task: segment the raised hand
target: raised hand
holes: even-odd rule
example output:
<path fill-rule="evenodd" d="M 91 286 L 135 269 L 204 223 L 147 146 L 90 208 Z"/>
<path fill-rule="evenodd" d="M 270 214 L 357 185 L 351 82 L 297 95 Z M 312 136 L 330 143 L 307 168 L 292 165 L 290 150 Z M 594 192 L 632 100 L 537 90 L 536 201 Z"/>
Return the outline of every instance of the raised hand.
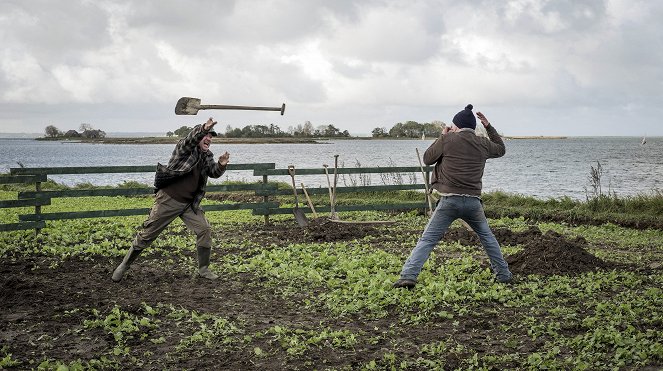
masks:
<path fill-rule="evenodd" d="M 229 162 L 229 158 L 230 156 L 228 152 L 227 151 L 220 155 L 218 161 L 219 165 L 224 166 L 226 166 Z"/>
<path fill-rule="evenodd" d="M 204 129 L 208 131 L 212 129 L 217 123 L 216 120 L 215 122 L 211 116 L 204 125 Z"/>
<path fill-rule="evenodd" d="M 490 123 L 486 117 L 481 112 L 477 112 L 476 115 L 479 119 L 485 128 L 486 127 L 490 125 Z"/>

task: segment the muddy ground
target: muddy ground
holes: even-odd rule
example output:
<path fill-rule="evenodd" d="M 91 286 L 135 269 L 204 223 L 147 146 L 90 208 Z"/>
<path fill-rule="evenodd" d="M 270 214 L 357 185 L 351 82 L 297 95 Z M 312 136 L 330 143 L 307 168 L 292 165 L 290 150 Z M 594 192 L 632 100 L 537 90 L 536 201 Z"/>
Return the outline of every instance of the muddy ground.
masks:
<path fill-rule="evenodd" d="M 393 313 L 384 318 L 367 320 L 350 316 L 337 318 L 322 310 L 306 309 L 300 303 L 311 293 L 305 292 L 286 299 L 272 288 L 262 285 L 263 278 L 251 273 L 244 273 L 209 281 L 196 278 L 191 271 L 156 255 L 148 255 L 132 268 L 126 279 L 118 284 L 111 282 L 110 275 L 119 260 L 101 256 L 86 258 L 73 257 L 57 262 L 46 256 L 16 256 L 3 256 L 0 268 L 0 348 L 8 349 L 14 360 L 34 360 L 55 359 L 68 362 L 78 359 L 99 359 L 114 345 L 113 336 L 99 329 L 83 331 L 83 324 L 93 308 L 107 314 L 115 305 L 137 314 L 141 313 L 141 303 L 166 303 L 203 313 L 218 313 L 231 320 L 241 322 L 247 334 L 254 334 L 280 324 L 314 329 L 322 326 L 347 329 L 354 332 L 379 333 L 388 329 L 396 332 L 396 336 L 382 337 L 374 344 L 358 344 L 352 349 L 321 347 L 308 352 L 303 356 L 291 357 L 268 337 L 254 338 L 249 343 L 233 344 L 178 353 L 173 342 L 152 343 L 133 339 L 126 342 L 137 359 L 130 368 L 159 369 L 309 369 L 313 367 L 356 367 L 382 357 L 390 349 L 403 349 L 404 355 L 413 350 L 412 344 L 424 344 L 453 335 L 460 339 L 464 337 L 477 349 L 493 353 L 507 350 L 499 341 L 499 322 L 509 321 L 509 309 L 499 308 L 504 315 L 499 318 L 460 317 L 461 326 L 452 327 L 449 321 L 432 320 L 424 325 L 408 326 L 407 332 L 394 327 L 401 319 L 399 313 Z M 574 274 L 594 270 L 615 268 L 614 264 L 602 261 L 586 251 L 587 242 L 580 238 L 571 240 L 552 232 L 543 234 L 536 227 L 522 232 L 500 229 L 494 231 L 501 245 L 523 245 L 525 249 L 507 258 L 514 273 L 519 275 L 536 274 Z M 252 230 L 239 231 L 233 237 L 220 233 L 214 236 L 217 241 L 225 238 L 248 239 L 265 245 L 276 244 L 351 240 L 369 235 L 375 237 L 377 249 L 381 238 L 387 238 L 384 226 L 343 224 L 343 228 L 324 219 L 317 219 L 308 228 L 300 228 L 291 221 Z M 445 236 L 446 240 L 474 246 L 481 252 L 479 242 L 475 235 L 463 229 L 452 229 Z M 522 343 L 518 351 L 526 353 L 542 346 L 541 341 Z M 160 332 L 178 334 L 178 325 L 165 323 L 160 326 Z M 270 356 L 263 358 L 253 355 L 255 347 L 269 352 Z M 445 368 L 452 369 L 461 361 L 448 358 Z M 485 334 L 494 335 L 495 342 L 482 342 Z M 17 369 L 36 368 L 36 364 L 21 364 Z M 485 332 L 479 339 L 469 338 L 478 331 Z M 410 231 L 415 236 L 422 231 Z M 404 258 L 410 251 L 402 251 Z"/>

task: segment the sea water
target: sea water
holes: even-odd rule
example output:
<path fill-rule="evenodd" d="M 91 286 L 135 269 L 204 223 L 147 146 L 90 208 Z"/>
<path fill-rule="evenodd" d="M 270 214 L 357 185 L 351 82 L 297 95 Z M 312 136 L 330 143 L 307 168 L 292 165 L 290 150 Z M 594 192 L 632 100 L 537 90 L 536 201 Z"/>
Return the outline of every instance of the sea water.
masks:
<path fill-rule="evenodd" d="M 602 167 L 601 185 L 603 192 L 623 196 L 646 194 L 663 189 L 663 137 L 648 138 L 646 145 L 641 145 L 641 137 L 570 137 L 563 139 L 523 139 L 505 140 L 506 155 L 500 158 L 487 160 L 483 181 L 483 191 L 499 190 L 546 199 L 566 196 L 576 199 L 584 199 L 593 188 L 590 173 L 592 168 Z M 296 169 L 311 168 L 322 169 L 322 164 L 327 164 L 333 173 L 334 155 L 339 154 L 339 167 L 364 167 L 419 166 L 416 149 L 422 154 L 435 140 L 341 140 L 299 144 L 228 144 L 217 137 L 211 147 L 216 157 L 228 150 L 232 163 L 275 163 L 278 169 L 293 165 Z M 98 144 L 6 138 L 0 140 L 0 173 L 8 173 L 10 168 L 25 167 L 104 166 L 154 165 L 158 162 L 167 163 L 175 144 Z M 129 180 L 151 185 L 154 173 L 136 174 L 51 175 L 50 179 L 68 185 L 87 183 L 98 185 L 117 185 Z M 394 178 L 373 174 L 369 178 L 345 175 L 339 177 L 339 185 L 372 185 L 393 184 Z M 250 171 L 228 171 L 217 181 L 236 180 L 252 182 L 262 180 Z M 305 183 L 307 187 L 327 187 L 325 175 L 297 176 L 296 181 Z M 411 184 L 413 175 L 401 174 L 399 181 Z M 278 176 L 269 179 L 290 183 L 290 178 Z M 422 181 L 421 175 L 416 173 L 418 182 Z"/>

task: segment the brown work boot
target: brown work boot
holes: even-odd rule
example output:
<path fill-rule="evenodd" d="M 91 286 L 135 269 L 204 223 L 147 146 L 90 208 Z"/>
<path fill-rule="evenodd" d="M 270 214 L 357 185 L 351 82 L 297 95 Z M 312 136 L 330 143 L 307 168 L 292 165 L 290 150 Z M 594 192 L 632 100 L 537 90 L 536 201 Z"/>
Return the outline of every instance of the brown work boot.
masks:
<path fill-rule="evenodd" d="M 393 288 L 407 288 L 408 290 L 412 290 L 415 286 L 416 285 L 416 281 L 409 279 L 399 279 L 393 284 Z"/>

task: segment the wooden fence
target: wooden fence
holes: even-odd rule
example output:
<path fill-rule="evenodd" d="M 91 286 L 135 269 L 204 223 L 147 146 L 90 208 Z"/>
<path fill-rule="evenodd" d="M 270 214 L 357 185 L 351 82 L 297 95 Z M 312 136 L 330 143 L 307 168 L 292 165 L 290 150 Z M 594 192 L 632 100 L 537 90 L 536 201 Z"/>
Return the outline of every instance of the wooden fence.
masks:
<path fill-rule="evenodd" d="M 147 215 L 150 208 L 80 211 L 50 213 L 42 211 L 42 206 L 50 205 L 52 198 L 65 198 L 99 196 L 126 196 L 149 195 L 154 193 L 154 189 L 150 187 L 135 188 L 42 190 L 42 183 L 47 181 L 49 175 L 116 173 L 154 173 L 157 168 L 153 165 L 143 166 L 64 167 L 24 168 L 11 168 L 9 175 L 0 175 L 0 184 L 21 183 L 35 185 L 35 191 L 19 192 L 16 200 L 0 200 L 0 208 L 34 207 L 34 212 L 18 215 L 19 223 L 0 224 L 0 232 L 25 229 L 34 229 L 38 231 L 46 226 L 45 222 L 49 220 L 59 220 L 140 215 Z M 274 163 L 256 163 L 252 164 L 229 164 L 226 171 L 252 170 L 257 182 L 222 185 L 211 184 L 206 187 L 207 192 L 225 192 L 248 191 L 262 197 L 261 202 L 245 202 L 230 204 L 204 205 L 205 212 L 236 210 L 252 210 L 254 215 L 263 215 L 267 224 L 270 215 L 287 214 L 294 212 L 292 207 L 281 207 L 279 202 L 274 201 L 274 196 L 294 194 L 292 189 L 279 189 L 275 183 L 269 183 L 269 176 L 289 176 L 288 169 L 277 169 Z M 338 205 L 334 208 L 338 212 L 349 211 L 425 209 L 427 205 L 422 194 L 422 202 L 386 204 Z M 346 168 L 337 168 L 337 174 L 352 176 L 358 174 L 392 174 L 413 173 L 421 176 L 421 167 L 384 167 Z M 395 191 L 400 190 L 421 190 L 426 187 L 423 183 L 408 184 L 349 186 L 337 187 L 336 193 Z M 296 177 L 326 174 L 325 168 L 305 168 L 296 170 Z M 328 188 L 314 188 L 306 189 L 309 194 L 328 194 Z M 330 212 L 330 206 L 316 207 L 317 212 Z M 427 178 L 433 168 L 425 167 Z M 299 208 L 305 212 L 310 212 L 309 207 Z M 297 192 L 303 196 L 303 191 L 299 188 Z"/>

